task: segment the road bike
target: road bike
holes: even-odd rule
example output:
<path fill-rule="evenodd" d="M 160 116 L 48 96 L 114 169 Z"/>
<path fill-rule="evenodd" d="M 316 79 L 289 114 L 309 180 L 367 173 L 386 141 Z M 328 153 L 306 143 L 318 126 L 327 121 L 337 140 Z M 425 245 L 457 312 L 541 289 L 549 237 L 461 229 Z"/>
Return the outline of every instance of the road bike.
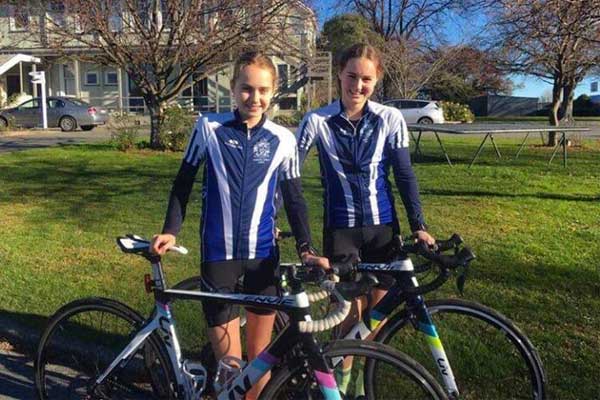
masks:
<path fill-rule="evenodd" d="M 376 362 L 377 371 L 370 374 L 369 384 L 363 388 L 367 399 L 389 399 L 389 393 L 411 399 L 447 399 L 442 388 L 424 368 L 398 351 L 382 344 L 351 340 L 332 341 L 321 346 L 314 334 L 331 329 L 345 318 L 350 309 L 349 299 L 366 293 L 376 280 L 344 283 L 336 283 L 326 279 L 322 271 L 299 273 L 294 265 L 288 266 L 284 272 L 290 292 L 282 297 L 241 294 L 229 294 L 167 289 L 160 256 L 150 253 L 148 241 L 138 236 L 130 235 L 116 239 L 122 252 L 141 255 L 151 263 L 152 274 L 145 277 L 146 290 L 154 294 L 155 308 L 146 319 L 125 304 L 105 298 L 90 298 L 74 301 L 60 308 L 51 318 L 40 340 L 34 364 L 36 391 L 40 399 L 204 399 L 208 376 L 203 364 L 183 359 L 170 304 L 173 299 L 199 301 L 210 299 L 247 306 L 272 309 L 285 313 L 289 321 L 265 350 L 255 359 L 239 368 L 238 373 L 218 387 L 212 395 L 219 399 L 241 399 L 266 372 L 272 371 L 272 377 L 260 395 L 262 399 L 341 399 L 333 369 L 346 357 L 353 357 L 362 374 L 366 365 Z M 338 303 L 323 319 L 312 320 L 309 302 L 333 295 Z M 305 282 L 316 282 L 323 290 L 309 295 L 303 286 Z M 184 248 L 176 246 L 170 250 L 187 254 Z"/>
<path fill-rule="evenodd" d="M 457 282 L 461 291 L 464 286 L 469 264 L 476 257 L 469 249 L 463 246 L 463 240 L 455 233 L 450 239 L 437 241 L 436 250 L 402 241 L 397 244 L 391 262 L 386 264 L 358 263 L 354 265 L 340 265 L 343 270 L 337 273 L 380 273 L 393 275 L 395 282 L 381 301 L 364 313 L 362 319 L 343 337 L 347 339 L 367 339 L 387 344 L 408 354 L 429 370 L 437 372 L 450 398 L 459 399 L 530 399 L 541 400 L 546 398 L 546 377 L 542 362 L 535 347 L 523 332 L 508 318 L 495 310 L 478 303 L 462 299 L 442 299 L 424 300 L 423 295 L 434 291 L 444 284 L 454 273 L 458 274 Z M 199 277 L 191 277 L 174 286 L 186 290 L 200 286 Z M 276 320 L 276 330 L 282 330 L 287 320 L 285 314 L 278 313 Z M 415 266 L 409 255 L 424 257 L 427 261 Z M 426 275 L 436 270 L 438 274 L 432 278 Z M 427 279 L 427 284 L 419 286 L 421 278 Z"/>

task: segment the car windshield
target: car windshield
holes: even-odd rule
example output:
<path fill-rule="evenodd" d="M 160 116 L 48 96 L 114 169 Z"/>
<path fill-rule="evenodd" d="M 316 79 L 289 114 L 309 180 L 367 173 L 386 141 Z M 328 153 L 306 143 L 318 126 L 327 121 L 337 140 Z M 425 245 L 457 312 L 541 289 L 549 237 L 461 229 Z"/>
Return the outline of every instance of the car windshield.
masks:
<path fill-rule="evenodd" d="M 78 99 L 73 98 L 69 98 L 68 101 L 75 104 L 76 105 L 84 107 L 88 107 L 91 106 L 87 103 Z"/>

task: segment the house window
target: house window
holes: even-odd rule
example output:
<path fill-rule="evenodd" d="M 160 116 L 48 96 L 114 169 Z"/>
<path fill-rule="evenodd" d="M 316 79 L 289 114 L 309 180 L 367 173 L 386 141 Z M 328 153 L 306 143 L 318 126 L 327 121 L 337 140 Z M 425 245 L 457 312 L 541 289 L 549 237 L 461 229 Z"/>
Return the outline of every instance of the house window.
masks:
<path fill-rule="evenodd" d="M 30 14 L 28 8 L 24 6 L 19 6 L 11 5 L 9 9 L 9 16 L 10 14 L 9 22 L 9 26 L 11 31 L 24 31 L 28 30 L 29 26 L 29 18 Z"/>
<path fill-rule="evenodd" d="M 106 70 L 105 73 L 104 80 L 104 84 L 107 86 L 114 86 L 118 85 L 118 75 L 117 71 L 111 70 Z"/>
<path fill-rule="evenodd" d="M 87 71 L 86 74 L 86 85 L 93 86 L 99 85 L 99 73 L 96 71 Z"/>
<path fill-rule="evenodd" d="M 62 27 L 66 26 L 65 10 L 65 6 L 62 0 L 54 0 L 49 2 L 48 7 L 48 11 L 49 19 L 52 21 L 51 24 Z"/>
<path fill-rule="evenodd" d="M 592 82 L 591 85 L 591 92 L 597 92 L 598 90 L 598 82 L 596 81 L 597 82 Z"/>

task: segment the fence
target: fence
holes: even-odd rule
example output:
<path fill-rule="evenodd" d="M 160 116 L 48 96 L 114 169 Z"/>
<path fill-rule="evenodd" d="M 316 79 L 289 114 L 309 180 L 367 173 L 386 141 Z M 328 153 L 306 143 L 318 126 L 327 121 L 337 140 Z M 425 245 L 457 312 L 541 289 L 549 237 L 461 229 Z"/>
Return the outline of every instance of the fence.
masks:
<path fill-rule="evenodd" d="M 130 114 L 147 115 L 149 114 L 143 97 L 138 97 L 134 96 L 121 98 L 110 96 L 92 97 L 82 99 L 88 101 L 91 105 L 102 107 L 110 111 L 117 112 L 124 112 Z M 215 105 L 214 97 L 204 96 L 180 96 L 174 101 L 192 114 L 231 111 L 233 104 L 230 97 L 221 97 Z"/>

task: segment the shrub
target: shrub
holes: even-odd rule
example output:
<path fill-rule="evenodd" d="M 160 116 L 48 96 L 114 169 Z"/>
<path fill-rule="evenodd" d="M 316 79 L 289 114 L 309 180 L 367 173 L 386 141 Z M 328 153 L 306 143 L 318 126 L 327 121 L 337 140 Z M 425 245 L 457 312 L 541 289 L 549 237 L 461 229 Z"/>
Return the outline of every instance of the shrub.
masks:
<path fill-rule="evenodd" d="M 447 121 L 474 122 L 475 116 L 467 105 L 451 102 L 440 102 L 444 115 L 444 119 Z"/>
<path fill-rule="evenodd" d="M 276 123 L 288 127 L 296 127 L 299 125 L 303 115 L 300 111 L 295 111 L 291 114 L 279 114 L 274 117 L 273 120 Z"/>
<path fill-rule="evenodd" d="M 109 124 L 109 127 L 112 132 L 111 135 L 111 142 L 118 150 L 123 151 L 131 150 L 134 146 L 140 130 L 139 122 L 133 117 L 123 114 L 112 114 Z"/>
<path fill-rule="evenodd" d="M 173 105 L 168 107 L 165 111 L 164 119 L 159 134 L 159 140 L 160 146 L 163 150 L 176 151 L 183 151 L 185 148 L 194 125 L 195 117 L 190 115 L 188 111 L 185 110 L 178 105 Z"/>

